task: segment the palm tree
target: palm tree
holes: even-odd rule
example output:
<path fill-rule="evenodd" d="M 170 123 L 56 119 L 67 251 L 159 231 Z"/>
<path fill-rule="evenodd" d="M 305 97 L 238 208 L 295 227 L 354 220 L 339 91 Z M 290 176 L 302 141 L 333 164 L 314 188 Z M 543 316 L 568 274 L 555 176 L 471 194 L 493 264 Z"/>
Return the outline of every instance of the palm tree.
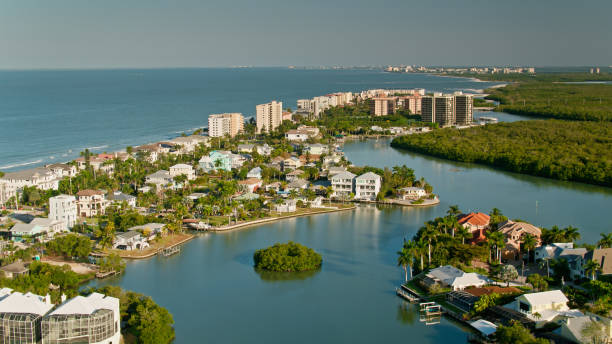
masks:
<path fill-rule="evenodd" d="M 580 235 L 579 230 L 578 228 L 571 226 L 569 226 L 563 229 L 563 235 L 566 242 L 573 242 L 579 239 L 580 239 Z"/>
<path fill-rule="evenodd" d="M 438 234 L 434 227 L 430 224 L 426 224 L 422 233 L 421 237 L 427 242 L 428 246 L 428 264 L 431 264 L 431 244 L 433 240 L 435 240 Z"/>
<path fill-rule="evenodd" d="M 600 249 L 603 248 L 611 248 L 612 246 L 612 233 L 604 234 L 606 233 L 602 233 L 600 234 L 601 238 L 598 242 L 597 245 Z"/>
<path fill-rule="evenodd" d="M 495 231 L 493 232 L 489 232 L 487 238 L 488 241 L 491 247 L 495 245 L 496 251 L 496 256 L 499 262 L 501 263 L 501 250 L 505 243 L 505 239 L 503 234 L 500 232 Z"/>
<path fill-rule="evenodd" d="M 410 240 L 408 241 L 404 240 L 403 246 L 401 250 L 397 252 L 398 256 L 397 262 L 399 267 L 400 266 L 404 269 L 405 273 L 405 282 L 408 282 L 408 271 L 410 271 L 410 278 L 412 278 L 412 267 L 415 256 L 415 246 L 416 246 L 414 242 Z"/>
<path fill-rule="evenodd" d="M 462 244 L 465 244 L 465 239 L 468 239 L 472 237 L 472 235 L 467 229 L 462 226 L 458 226 L 458 227 L 455 234 L 457 239 L 461 239 L 462 240 Z"/>
<path fill-rule="evenodd" d="M 424 269 L 424 257 L 423 257 L 425 250 L 427 246 L 427 242 L 422 238 L 420 238 L 419 241 L 416 242 L 416 251 L 418 254 L 420 258 L 420 268 L 422 272 Z"/>
<path fill-rule="evenodd" d="M 457 215 L 461 214 L 461 212 L 458 206 L 459 205 L 451 205 L 447 211 L 447 214 L 450 215 Z"/>
<path fill-rule="evenodd" d="M 526 234 L 523 238 L 523 246 L 527 251 L 527 262 L 529 262 L 530 256 L 530 250 L 534 249 L 537 245 L 537 241 L 534 236 L 530 234 Z"/>
<path fill-rule="evenodd" d="M 590 275 L 592 280 L 595 280 L 596 274 L 601 270 L 600 266 L 597 262 L 593 260 L 589 260 L 585 265 L 584 268 L 585 272 L 586 272 Z"/>

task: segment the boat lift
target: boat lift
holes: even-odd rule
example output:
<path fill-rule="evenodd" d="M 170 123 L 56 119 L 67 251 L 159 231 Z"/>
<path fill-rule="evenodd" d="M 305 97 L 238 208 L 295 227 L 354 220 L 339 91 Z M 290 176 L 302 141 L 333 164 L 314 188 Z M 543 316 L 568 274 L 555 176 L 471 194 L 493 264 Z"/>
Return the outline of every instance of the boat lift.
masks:
<path fill-rule="evenodd" d="M 434 302 L 425 302 L 420 304 L 420 322 L 425 322 L 426 325 L 432 325 L 439 324 L 441 320 L 441 317 L 443 313 L 442 309 L 440 305 Z"/>

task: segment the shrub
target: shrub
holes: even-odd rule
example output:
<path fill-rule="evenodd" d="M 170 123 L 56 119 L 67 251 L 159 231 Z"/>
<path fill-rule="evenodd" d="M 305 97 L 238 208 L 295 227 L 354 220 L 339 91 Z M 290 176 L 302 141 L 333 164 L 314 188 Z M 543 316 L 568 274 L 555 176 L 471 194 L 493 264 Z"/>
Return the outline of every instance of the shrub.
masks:
<path fill-rule="evenodd" d="M 300 244 L 289 241 L 288 243 L 284 244 L 277 243 L 274 245 L 265 249 L 257 250 L 254 254 L 254 260 L 256 268 L 270 271 L 287 272 L 303 271 L 312 270 L 320 268 L 322 261 L 322 256 L 313 250 Z"/>

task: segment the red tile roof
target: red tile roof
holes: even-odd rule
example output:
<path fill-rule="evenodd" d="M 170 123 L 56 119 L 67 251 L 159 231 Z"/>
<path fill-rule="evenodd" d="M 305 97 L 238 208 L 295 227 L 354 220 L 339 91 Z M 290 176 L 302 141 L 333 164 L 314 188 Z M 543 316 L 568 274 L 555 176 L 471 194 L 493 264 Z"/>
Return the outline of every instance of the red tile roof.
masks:
<path fill-rule="evenodd" d="M 476 288 L 469 288 L 465 290 L 467 292 L 473 295 L 478 297 L 489 294 L 494 293 L 502 295 L 503 294 L 510 294 L 519 293 L 522 291 L 514 287 L 505 287 L 491 286 L 486 287 Z"/>
<path fill-rule="evenodd" d="M 489 224 L 490 220 L 490 216 L 486 214 L 480 212 L 476 213 L 473 212 L 462 216 L 458 221 L 461 224 L 468 223 L 475 226 L 485 226 Z"/>

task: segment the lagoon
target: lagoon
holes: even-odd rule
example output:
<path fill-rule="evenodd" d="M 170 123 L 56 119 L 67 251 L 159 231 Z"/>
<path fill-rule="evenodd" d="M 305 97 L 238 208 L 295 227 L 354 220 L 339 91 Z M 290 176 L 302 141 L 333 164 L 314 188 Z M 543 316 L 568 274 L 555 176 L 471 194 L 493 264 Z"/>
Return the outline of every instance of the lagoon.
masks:
<path fill-rule="evenodd" d="M 186 244 L 179 255 L 166 258 L 156 257 L 148 260 L 129 262 L 125 275 L 93 284 L 113 284 L 149 295 L 172 313 L 176 322 L 177 343 L 213 342 L 220 343 L 266 342 L 327 343 L 347 342 L 360 343 L 403 341 L 409 340 L 416 343 L 466 343 L 467 329 L 443 318 L 440 324 L 428 326 L 420 322 L 414 308 L 395 296 L 394 289 L 402 281 L 403 271 L 396 266 L 396 251 L 400 248 L 402 239 L 411 237 L 425 221 L 444 214 L 450 204 L 458 204 L 462 209 L 487 211 L 493 207 L 501 208 L 511 219 L 519 217 L 538 225 L 573 225 L 581 229 L 584 240 L 593 242 L 603 232 L 610 232 L 609 222 L 602 216 L 612 207 L 612 190 L 607 188 L 552 180 L 510 173 L 472 164 L 463 164 L 401 151 L 389 147 L 389 140 L 347 142 L 344 148 L 348 159 L 359 165 L 368 164 L 381 167 L 403 164 L 415 169 L 417 175 L 426 177 L 443 200 L 440 205 L 428 208 L 409 208 L 367 205 L 352 211 L 289 219 L 273 223 L 226 233 L 205 233 Z M 319 272 L 294 275 L 258 274 L 253 268 L 252 254 L 257 249 L 290 240 L 312 247 L 323 255 L 323 266 Z"/>

